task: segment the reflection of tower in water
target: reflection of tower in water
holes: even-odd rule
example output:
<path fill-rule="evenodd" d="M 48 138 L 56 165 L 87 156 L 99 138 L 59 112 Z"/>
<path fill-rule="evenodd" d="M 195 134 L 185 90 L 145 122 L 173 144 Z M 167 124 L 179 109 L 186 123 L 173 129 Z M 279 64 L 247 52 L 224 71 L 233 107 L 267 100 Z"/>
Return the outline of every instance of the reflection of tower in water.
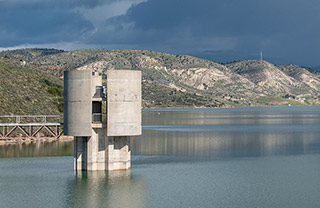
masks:
<path fill-rule="evenodd" d="M 72 208 L 85 207 L 91 208 L 94 207 L 101 207 L 101 205 L 108 205 L 108 207 L 144 207 L 146 193 L 145 192 L 146 189 L 144 181 L 140 178 L 132 177 L 130 171 L 115 171 L 109 172 L 101 171 L 97 171 L 83 172 L 79 171 L 75 173 L 75 178 L 68 183 L 68 188 L 67 205 Z"/>

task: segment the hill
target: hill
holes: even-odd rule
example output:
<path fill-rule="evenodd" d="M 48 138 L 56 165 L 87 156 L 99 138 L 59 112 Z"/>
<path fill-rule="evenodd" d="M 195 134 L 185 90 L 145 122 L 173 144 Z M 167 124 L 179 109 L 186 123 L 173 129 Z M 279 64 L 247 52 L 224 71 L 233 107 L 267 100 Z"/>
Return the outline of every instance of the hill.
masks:
<path fill-rule="evenodd" d="M 46 49 L 38 48 L 30 49 L 32 48 L 28 48 L 26 49 L 22 49 L 12 50 L 2 51 L 1 55 L 0 56 L 1 57 L 3 58 L 5 56 L 11 58 L 22 59 L 26 61 L 30 61 L 35 59 L 36 58 L 45 56 L 50 55 L 57 54 L 65 52 L 66 51 L 54 49 Z"/>
<path fill-rule="evenodd" d="M 311 68 L 313 69 L 311 70 L 318 72 L 320 72 L 320 66 L 316 66 Z"/>
<path fill-rule="evenodd" d="M 12 114 L 21 115 L 34 114 L 32 115 L 51 114 L 60 114 L 63 110 L 63 93 L 62 80 L 50 74 L 44 72 L 36 67 L 28 65 L 22 66 L 19 60 L 4 58 L 0 58 L 0 78 L 1 82 L 0 93 L 0 115 L 8 115 Z"/>
<path fill-rule="evenodd" d="M 106 76 L 106 70 L 116 70 L 120 69 L 137 70 L 141 70 L 143 77 L 142 83 L 143 95 L 143 107 L 213 107 L 263 105 L 315 105 L 319 104 L 320 94 L 320 75 L 303 67 L 292 65 L 277 65 L 264 61 L 251 60 L 247 61 L 235 62 L 223 65 L 207 60 L 184 55 L 173 55 L 151 51 L 131 50 L 119 50 L 85 49 L 67 52 L 51 49 L 22 49 L 11 51 L 5 51 L 2 56 L 6 55 L 14 59 L 20 59 L 27 60 L 27 64 L 41 71 L 62 79 L 64 70 L 83 69 L 92 69 L 101 73 Z"/>

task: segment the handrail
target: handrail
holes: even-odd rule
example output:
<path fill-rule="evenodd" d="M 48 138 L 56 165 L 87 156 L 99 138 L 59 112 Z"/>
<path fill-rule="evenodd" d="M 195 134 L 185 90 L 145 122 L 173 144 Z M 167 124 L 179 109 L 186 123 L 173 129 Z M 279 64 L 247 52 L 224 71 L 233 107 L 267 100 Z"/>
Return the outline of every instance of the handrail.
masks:
<path fill-rule="evenodd" d="M 11 118 L 15 118 L 15 122 L 17 123 L 21 123 L 21 118 L 30 118 L 34 119 L 39 118 L 42 120 L 42 123 L 47 123 L 47 118 L 63 118 L 63 116 L 61 115 L 6 115 L 4 116 L 0 116 L 0 124 L 1 122 L 1 118 L 6 118 L 10 119 Z M 26 122 L 29 123 L 31 122 Z"/>
<path fill-rule="evenodd" d="M 101 123 L 102 121 L 102 117 L 103 113 L 92 113 L 92 123 Z"/>
<path fill-rule="evenodd" d="M 0 117 L 5 117 L 3 118 L 8 117 L 18 117 L 16 116 L 21 117 L 44 117 L 42 116 L 49 117 L 63 117 L 63 115 L 7 115 L 1 116 L 0 114 Z"/>
<path fill-rule="evenodd" d="M 6 139 L 10 139 L 16 137 L 33 138 L 40 133 L 46 137 L 53 137 L 57 140 L 63 133 L 62 127 L 63 123 L 63 115 L 6 115 L 4 116 L 0 116 L 0 128 L 1 126 L 0 135 L 0 140 Z"/>

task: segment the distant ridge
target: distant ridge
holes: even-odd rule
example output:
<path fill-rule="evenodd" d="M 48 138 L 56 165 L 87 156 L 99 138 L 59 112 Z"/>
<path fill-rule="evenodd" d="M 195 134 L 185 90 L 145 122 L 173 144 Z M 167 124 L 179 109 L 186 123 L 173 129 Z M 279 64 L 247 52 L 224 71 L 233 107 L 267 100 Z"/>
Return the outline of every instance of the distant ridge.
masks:
<path fill-rule="evenodd" d="M 143 75 L 142 85 L 143 89 L 143 107 L 220 107 L 243 106 L 276 105 L 318 105 L 320 97 L 320 75 L 304 67 L 293 65 L 277 65 L 261 60 L 251 60 L 221 64 L 207 60 L 185 55 L 173 55 L 151 51 L 133 50 L 82 49 L 68 52 L 54 49 L 21 49 L 19 50 L 5 51 L 1 53 L 2 60 L 6 56 L 13 60 L 26 59 L 27 64 L 52 76 L 62 79 L 63 71 L 79 68 L 90 69 L 100 72 L 105 76 L 107 70 L 127 69 L 132 70 L 141 70 Z"/>
<path fill-rule="evenodd" d="M 320 72 L 320 66 L 316 66 L 311 68 L 318 72 Z"/>

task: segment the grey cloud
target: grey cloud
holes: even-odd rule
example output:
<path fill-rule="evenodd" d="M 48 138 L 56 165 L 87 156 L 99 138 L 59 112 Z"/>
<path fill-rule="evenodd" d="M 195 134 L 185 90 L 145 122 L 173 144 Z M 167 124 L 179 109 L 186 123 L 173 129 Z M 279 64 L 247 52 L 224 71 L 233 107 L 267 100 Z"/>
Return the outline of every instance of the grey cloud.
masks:
<path fill-rule="evenodd" d="M 26 0 L 0 0 L 0 10 L 4 10 L 21 8 L 30 9 L 40 9 L 40 8 L 44 9 L 48 9 L 48 8 L 52 9 L 61 8 L 65 9 L 82 8 L 80 7 L 90 8 L 109 3 L 114 2 L 120 0 Z"/>
<path fill-rule="evenodd" d="M 127 16 L 136 23 L 136 28 L 145 30 L 156 29 L 172 29 L 181 26 L 189 28 L 194 32 L 212 36 L 213 35 L 233 36 L 246 35 L 265 35 L 276 34 L 284 32 L 293 32 L 305 26 L 316 26 L 320 17 L 319 9 L 320 5 L 320 1 L 310 0 L 308 1 L 298 0 L 226 0 L 222 1 L 218 0 L 204 0 L 200 1 L 188 0 L 181 1 L 177 0 L 150 0 L 149 2 L 143 3 L 131 8 L 128 12 Z"/>
<path fill-rule="evenodd" d="M 319 61 L 306 56 L 306 53 L 318 53 L 320 46 L 319 36 L 320 32 L 319 22 L 320 18 L 320 1 L 316 0 L 223 0 L 202 0 L 198 1 L 190 0 L 151 0 L 132 6 L 125 15 L 112 18 L 107 21 L 104 28 L 99 28 L 91 41 L 101 41 L 105 43 L 115 43 L 124 44 L 129 43 L 137 45 L 141 48 L 160 50 L 166 49 L 180 53 L 200 53 L 204 51 L 231 51 L 243 53 L 241 57 L 251 57 L 255 51 L 258 55 L 260 48 L 265 51 L 266 56 L 274 60 L 290 60 L 295 63 L 314 62 Z"/>
<path fill-rule="evenodd" d="M 79 13 L 66 10 L 51 10 L 35 9 L 31 10 L 19 9 L 5 11 L 0 13 L 0 30 L 5 31 L 12 35 L 1 38 L 0 46 L 13 46 L 10 44 L 17 44 L 48 43 L 66 41 L 73 41 L 78 40 L 83 35 L 93 29 L 91 23 L 84 19 Z"/>
<path fill-rule="evenodd" d="M 107 18 L 111 16 L 123 12 L 124 14 L 127 8 L 121 10 L 120 6 L 128 7 L 137 2 L 141 2 L 141 0 L 67 0 L 69 1 L 61 0 L 0 0 L 0 34 L 11 34 L 0 37 L 0 47 L 10 47 L 20 45 L 33 44 L 46 44 L 66 42 L 78 43 L 81 45 L 86 42 L 85 40 L 91 38 L 91 34 L 96 30 L 96 18 Z M 110 9 L 114 13 L 103 15 L 105 14 L 100 14 L 95 17 L 93 11 L 106 12 L 104 8 Z M 118 5 L 116 8 L 112 7 L 107 7 L 110 5 Z M 111 9 L 117 9 L 115 12 Z"/>
<path fill-rule="evenodd" d="M 302 64 L 307 65 L 319 65 L 320 43 L 320 29 L 319 25 L 320 15 L 320 0 L 314 0 L 182 0 L 149 0 L 141 3 L 142 0 L 72 0 L 68 1 L 60 0 L 0 0 L 0 34 L 11 34 L 0 37 L 0 47 L 27 43 L 42 44 L 47 42 L 54 43 L 68 42 L 91 46 L 98 45 L 116 48 L 128 48 L 153 50 L 181 54 L 190 54 L 208 58 L 217 61 L 226 61 L 234 59 L 247 59 L 257 57 L 261 48 L 264 52 L 265 57 L 271 61 Z"/>

